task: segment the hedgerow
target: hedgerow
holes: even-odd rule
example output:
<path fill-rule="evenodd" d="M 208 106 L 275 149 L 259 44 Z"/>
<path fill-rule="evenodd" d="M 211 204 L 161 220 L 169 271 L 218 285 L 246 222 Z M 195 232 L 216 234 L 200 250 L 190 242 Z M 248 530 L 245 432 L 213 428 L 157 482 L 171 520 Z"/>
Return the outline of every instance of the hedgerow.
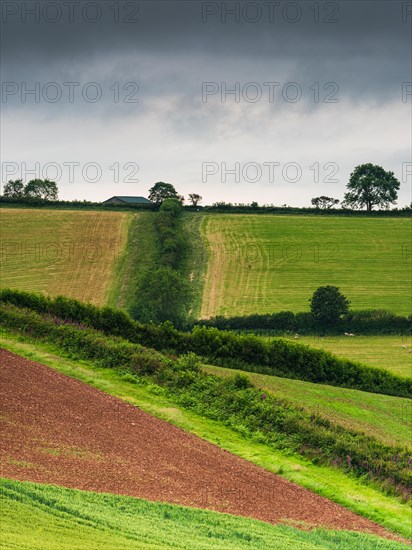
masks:
<path fill-rule="evenodd" d="M 382 369 L 366 366 L 347 359 L 341 359 L 324 350 L 316 349 L 280 338 L 269 340 L 252 335 L 239 335 L 232 332 L 220 331 L 216 328 L 196 327 L 190 332 L 177 331 L 169 321 L 161 325 L 145 324 L 133 321 L 125 312 L 106 307 L 101 308 L 63 297 L 52 298 L 26 292 L 3 289 L 0 293 L 0 303 L 10 303 L 20 307 L 25 307 L 41 313 L 48 313 L 69 321 L 81 323 L 109 335 L 120 336 L 132 342 L 163 351 L 178 354 L 193 352 L 212 363 L 226 367 L 332 385 L 372 392 L 404 397 L 412 397 L 412 380 L 400 377 Z"/>
<path fill-rule="evenodd" d="M 276 313 L 268 314 L 253 314 L 245 316 L 224 317 L 219 316 L 205 320 L 196 321 L 195 325 L 218 328 L 220 330 L 251 331 L 264 331 L 273 335 L 295 332 L 303 335 L 319 333 L 319 327 L 312 316 L 310 312 L 304 312 L 294 313 L 289 310 Z M 352 311 L 344 315 L 340 321 L 326 329 L 327 334 L 341 334 L 348 332 L 365 335 L 378 334 L 408 334 L 412 332 L 412 316 L 407 317 L 399 316 L 384 310 L 363 310 L 359 311 Z"/>

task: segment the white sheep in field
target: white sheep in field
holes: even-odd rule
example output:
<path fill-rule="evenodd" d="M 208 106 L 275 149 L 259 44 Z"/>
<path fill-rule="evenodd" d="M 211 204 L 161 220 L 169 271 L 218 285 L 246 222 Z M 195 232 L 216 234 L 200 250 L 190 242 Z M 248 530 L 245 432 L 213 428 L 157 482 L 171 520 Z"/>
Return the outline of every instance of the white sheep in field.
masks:
<path fill-rule="evenodd" d="M 294 337 L 294 339 L 298 339 L 299 338 L 299 334 L 295 334 Z"/>
<path fill-rule="evenodd" d="M 346 336 L 350 336 L 350 334 L 346 332 L 343 334 Z"/>
<path fill-rule="evenodd" d="M 403 350 L 404 349 L 407 349 L 407 345 L 402 345 Z"/>
<path fill-rule="evenodd" d="M 349 337 L 354 337 L 355 335 L 356 334 L 349 333 Z"/>

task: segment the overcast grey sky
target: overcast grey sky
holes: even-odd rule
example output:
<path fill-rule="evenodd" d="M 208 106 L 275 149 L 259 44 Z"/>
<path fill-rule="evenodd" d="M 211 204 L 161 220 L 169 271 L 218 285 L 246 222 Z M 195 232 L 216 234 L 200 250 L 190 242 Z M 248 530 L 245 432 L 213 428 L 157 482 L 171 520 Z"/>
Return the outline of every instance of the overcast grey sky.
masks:
<path fill-rule="evenodd" d="M 220 2 L 176 1 L 2 2 L 2 112 L 1 135 L 2 184 L 18 177 L 28 180 L 36 176 L 57 179 L 62 199 L 103 200 L 113 195 L 145 195 L 155 181 L 171 181 L 180 193 L 200 192 L 206 204 L 219 201 L 309 205 L 312 196 L 327 195 L 342 199 L 350 173 L 357 164 L 372 162 L 394 171 L 401 183 L 399 206 L 410 202 L 412 177 L 411 150 L 412 88 L 411 36 L 412 28 L 412 2 L 382 1 Z"/>

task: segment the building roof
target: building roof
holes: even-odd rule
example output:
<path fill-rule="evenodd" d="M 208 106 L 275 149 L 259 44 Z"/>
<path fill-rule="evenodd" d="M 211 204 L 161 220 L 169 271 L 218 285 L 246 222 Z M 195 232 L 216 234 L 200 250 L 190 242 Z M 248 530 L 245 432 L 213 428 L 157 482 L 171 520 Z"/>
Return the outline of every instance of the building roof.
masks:
<path fill-rule="evenodd" d="M 107 202 L 113 199 L 117 199 L 123 202 L 131 204 L 151 204 L 153 203 L 149 200 L 143 197 L 139 196 L 114 196 L 103 202 Z"/>

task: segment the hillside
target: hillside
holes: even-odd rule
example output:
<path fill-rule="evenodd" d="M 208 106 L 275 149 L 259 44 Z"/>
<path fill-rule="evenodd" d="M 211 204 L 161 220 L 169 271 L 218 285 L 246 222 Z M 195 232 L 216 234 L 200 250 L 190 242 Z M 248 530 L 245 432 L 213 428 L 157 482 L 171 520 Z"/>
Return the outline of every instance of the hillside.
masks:
<path fill-rule="evenodd" d="M 1 390 L 5 427 L 3 433 L 3 476 L 43 483 L 53 483 L 67 487 L 135 496 L 155 501 L 160 501 L 216 510 L 258 519 L 271 523 L 287 522 L 296 523 L 303 522 L 307 525 L 369 532 L 383 536 L 387 534 L 383 528 L 321 497 L 249 463 L 146 413 L 141 410 L 42 365 L 25 359 L 1 349 Z"/>
<path fill-rule="evenodd" d="M 329 284 L 338 286 L 350 300 L 352 309 L 383 308 L 398 314 L 411 314 L 410 284 L 412 267 L 407 251 L 410 246 L 410 220 L 406 218 L 380 218 L 255 215 L 209 214 L 204 216 L 202 231 L 207 243 L 209 256 L 201 312 L 202 318 L 220 315 L 244 315 L 254 313 L 268 313 L 285 310 L 298 311 L 307 311 L 309 299 L 318 286 Z"/>
<path fill-rule="evenodd" d="M 116 281 L 116 274 L 126 245 L 128 228 L 131 218 L 129 213 L 58 210 L 48 209 L 10 209 L 1 209 L 1 243 L 2 259 L 0 273 L 1 286 L 33 291 L 38 291 L 51 295 L 63 295 L 102 305 L 108 302 Z"/>

